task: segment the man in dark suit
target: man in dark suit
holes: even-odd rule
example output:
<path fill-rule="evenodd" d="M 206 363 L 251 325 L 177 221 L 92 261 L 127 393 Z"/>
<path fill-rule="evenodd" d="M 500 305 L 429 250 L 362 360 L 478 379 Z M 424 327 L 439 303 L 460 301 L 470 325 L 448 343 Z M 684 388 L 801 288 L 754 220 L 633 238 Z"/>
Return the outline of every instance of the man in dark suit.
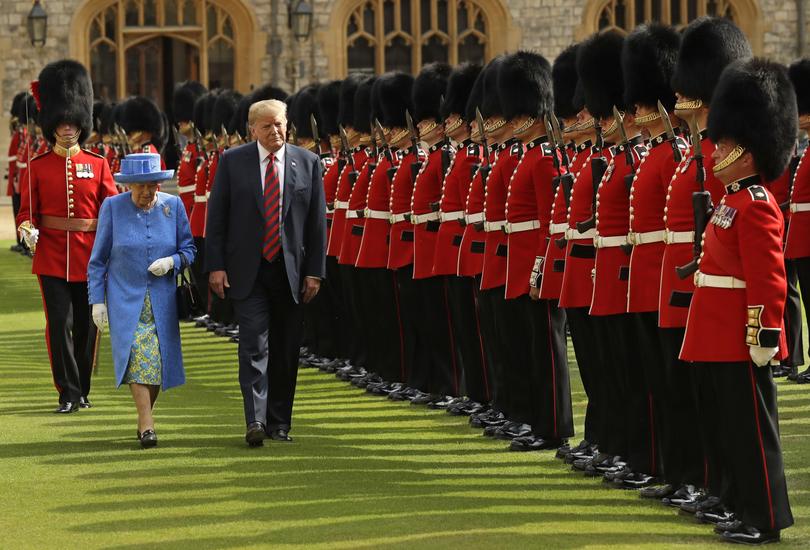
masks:
<path fill-rule="evenodd" d="M 326 223 L 320 161 L 315 154 L 285 142 L 287 128 L 286 105 L 276 99 L 253 103 L 249 112 L 249 125 L 255 141 L 226 151 L 220 158 L 214 186 L 209 200 L 206 234 L 206 266 L 212 291 L 220 297 L 229 296 L 233 302 L 240 330 L 239 351 L 239 379 L 243 397 L 247 428 L 246 441 L 251 446 L 261 446 L 266 437 L 279 441 L 291 441 L 289 435 L 303 321 L 302 304 L 308 303 L 317 293 L 325 273 Z"/>

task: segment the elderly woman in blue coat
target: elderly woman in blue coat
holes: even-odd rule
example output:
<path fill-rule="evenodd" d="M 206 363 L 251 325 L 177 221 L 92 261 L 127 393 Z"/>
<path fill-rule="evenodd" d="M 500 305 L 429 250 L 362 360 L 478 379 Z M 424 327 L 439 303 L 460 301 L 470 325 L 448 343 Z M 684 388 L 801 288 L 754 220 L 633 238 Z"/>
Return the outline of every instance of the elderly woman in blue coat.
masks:
<path fill-rule="evenodd" d="M 184 206 L 178 197 L 157 191 L 158 183 L 172 178 L 173 170 L 161 171 L 159 154 L 130 154 L 122 160 L 120 173 L 114 175 L 115 181 L 129 186 L 130 191 L 105 200 L 101 208 L 95 242 L 88 267 L 89 298 L 94 322 L 100 329 L 109 324 L 116 384 L 128 384 L 138 412 L 138 438 L 143 448 L 154 447 L 157 443 L 152 413 L 159 391 L 181 385 L 185 382 L 176 299 L 176 271 L 192 262 L 196 252 Z"/>

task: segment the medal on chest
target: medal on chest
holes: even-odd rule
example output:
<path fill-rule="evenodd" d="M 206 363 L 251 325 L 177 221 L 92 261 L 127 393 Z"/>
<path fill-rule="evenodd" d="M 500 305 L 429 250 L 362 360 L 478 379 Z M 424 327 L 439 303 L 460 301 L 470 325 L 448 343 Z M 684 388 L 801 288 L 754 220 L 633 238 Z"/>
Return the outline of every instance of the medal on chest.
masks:
<path fill-rule="evenodd" d="M 83 179 L 90 179 L 94 177 L 93 169 L 91 164 L 75 163 L 75 174 L 76 178 Z"/>
<path fill-rule="evenodd" d="M 710 221 L 713 224 L 723 229 L 727 229 L 730 228 L 738 211 L 736 209 L 725 204 L 720 204 L 715 210 Z"/>

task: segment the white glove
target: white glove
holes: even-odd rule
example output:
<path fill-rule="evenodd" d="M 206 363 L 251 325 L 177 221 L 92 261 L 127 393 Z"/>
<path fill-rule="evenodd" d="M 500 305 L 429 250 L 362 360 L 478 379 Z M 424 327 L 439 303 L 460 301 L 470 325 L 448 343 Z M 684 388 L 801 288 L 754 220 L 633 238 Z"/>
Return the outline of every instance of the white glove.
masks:
<path fill-rule="evenodd" d="M 38 240 L 39 230 L 34 227 L 28 220 L 19 225 L 18 231 L 27 246 L 31 251 L 35 251 Z"/>
<path fill-rule="evenodd" d="M 751 345 L 749 348 L 749 353 L 752 360 L 757 366 L 762 367 L 766 366 L 778 351 L 778 347 L 771 348 Z"/>
<path fill-rule="evenodd" d="M 92 318 L 94 323 L 99 330 L 103 330 L 108 323 L 107 308 L 105 304 L 101 303 L 97 304 L 92 304 Z"/>
<path fill-rule="evenodd" d="M 166 257 L 155 260 L 148 268 L 148 271 L 154 275 L 159 277 L 164 275 L 174 268 L 174 261 L 172 257 Z"/>

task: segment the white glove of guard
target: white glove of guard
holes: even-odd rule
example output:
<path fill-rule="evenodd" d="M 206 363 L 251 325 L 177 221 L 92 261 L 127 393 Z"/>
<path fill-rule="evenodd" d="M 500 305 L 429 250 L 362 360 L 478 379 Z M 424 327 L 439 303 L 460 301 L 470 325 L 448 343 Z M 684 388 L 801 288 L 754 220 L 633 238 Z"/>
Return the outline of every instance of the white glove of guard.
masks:
<path fill-rule="evenodd" d="M 155 260 L 148 268 L 148 271 L 154 275 L 159 277 L 164 275 L 174 268 L 174 261 L 172 257 L 166 257 Z"/>
<path fill-rule="evenodd" d="M 766 366 L 778 351 L 778 347 L 771 348 L 751 345 L 749 348 L 749 353 L 752 360 L 757 366 L 762 367 Z"/>
<path fill-rule="evenodd" d="M 94 323 L 99 330 L 103 330 L 106 326 L 108 322 L 107 308 L 105 304 L 102 303 L 98 304 L 92 304 L 92 318 Z"/>

